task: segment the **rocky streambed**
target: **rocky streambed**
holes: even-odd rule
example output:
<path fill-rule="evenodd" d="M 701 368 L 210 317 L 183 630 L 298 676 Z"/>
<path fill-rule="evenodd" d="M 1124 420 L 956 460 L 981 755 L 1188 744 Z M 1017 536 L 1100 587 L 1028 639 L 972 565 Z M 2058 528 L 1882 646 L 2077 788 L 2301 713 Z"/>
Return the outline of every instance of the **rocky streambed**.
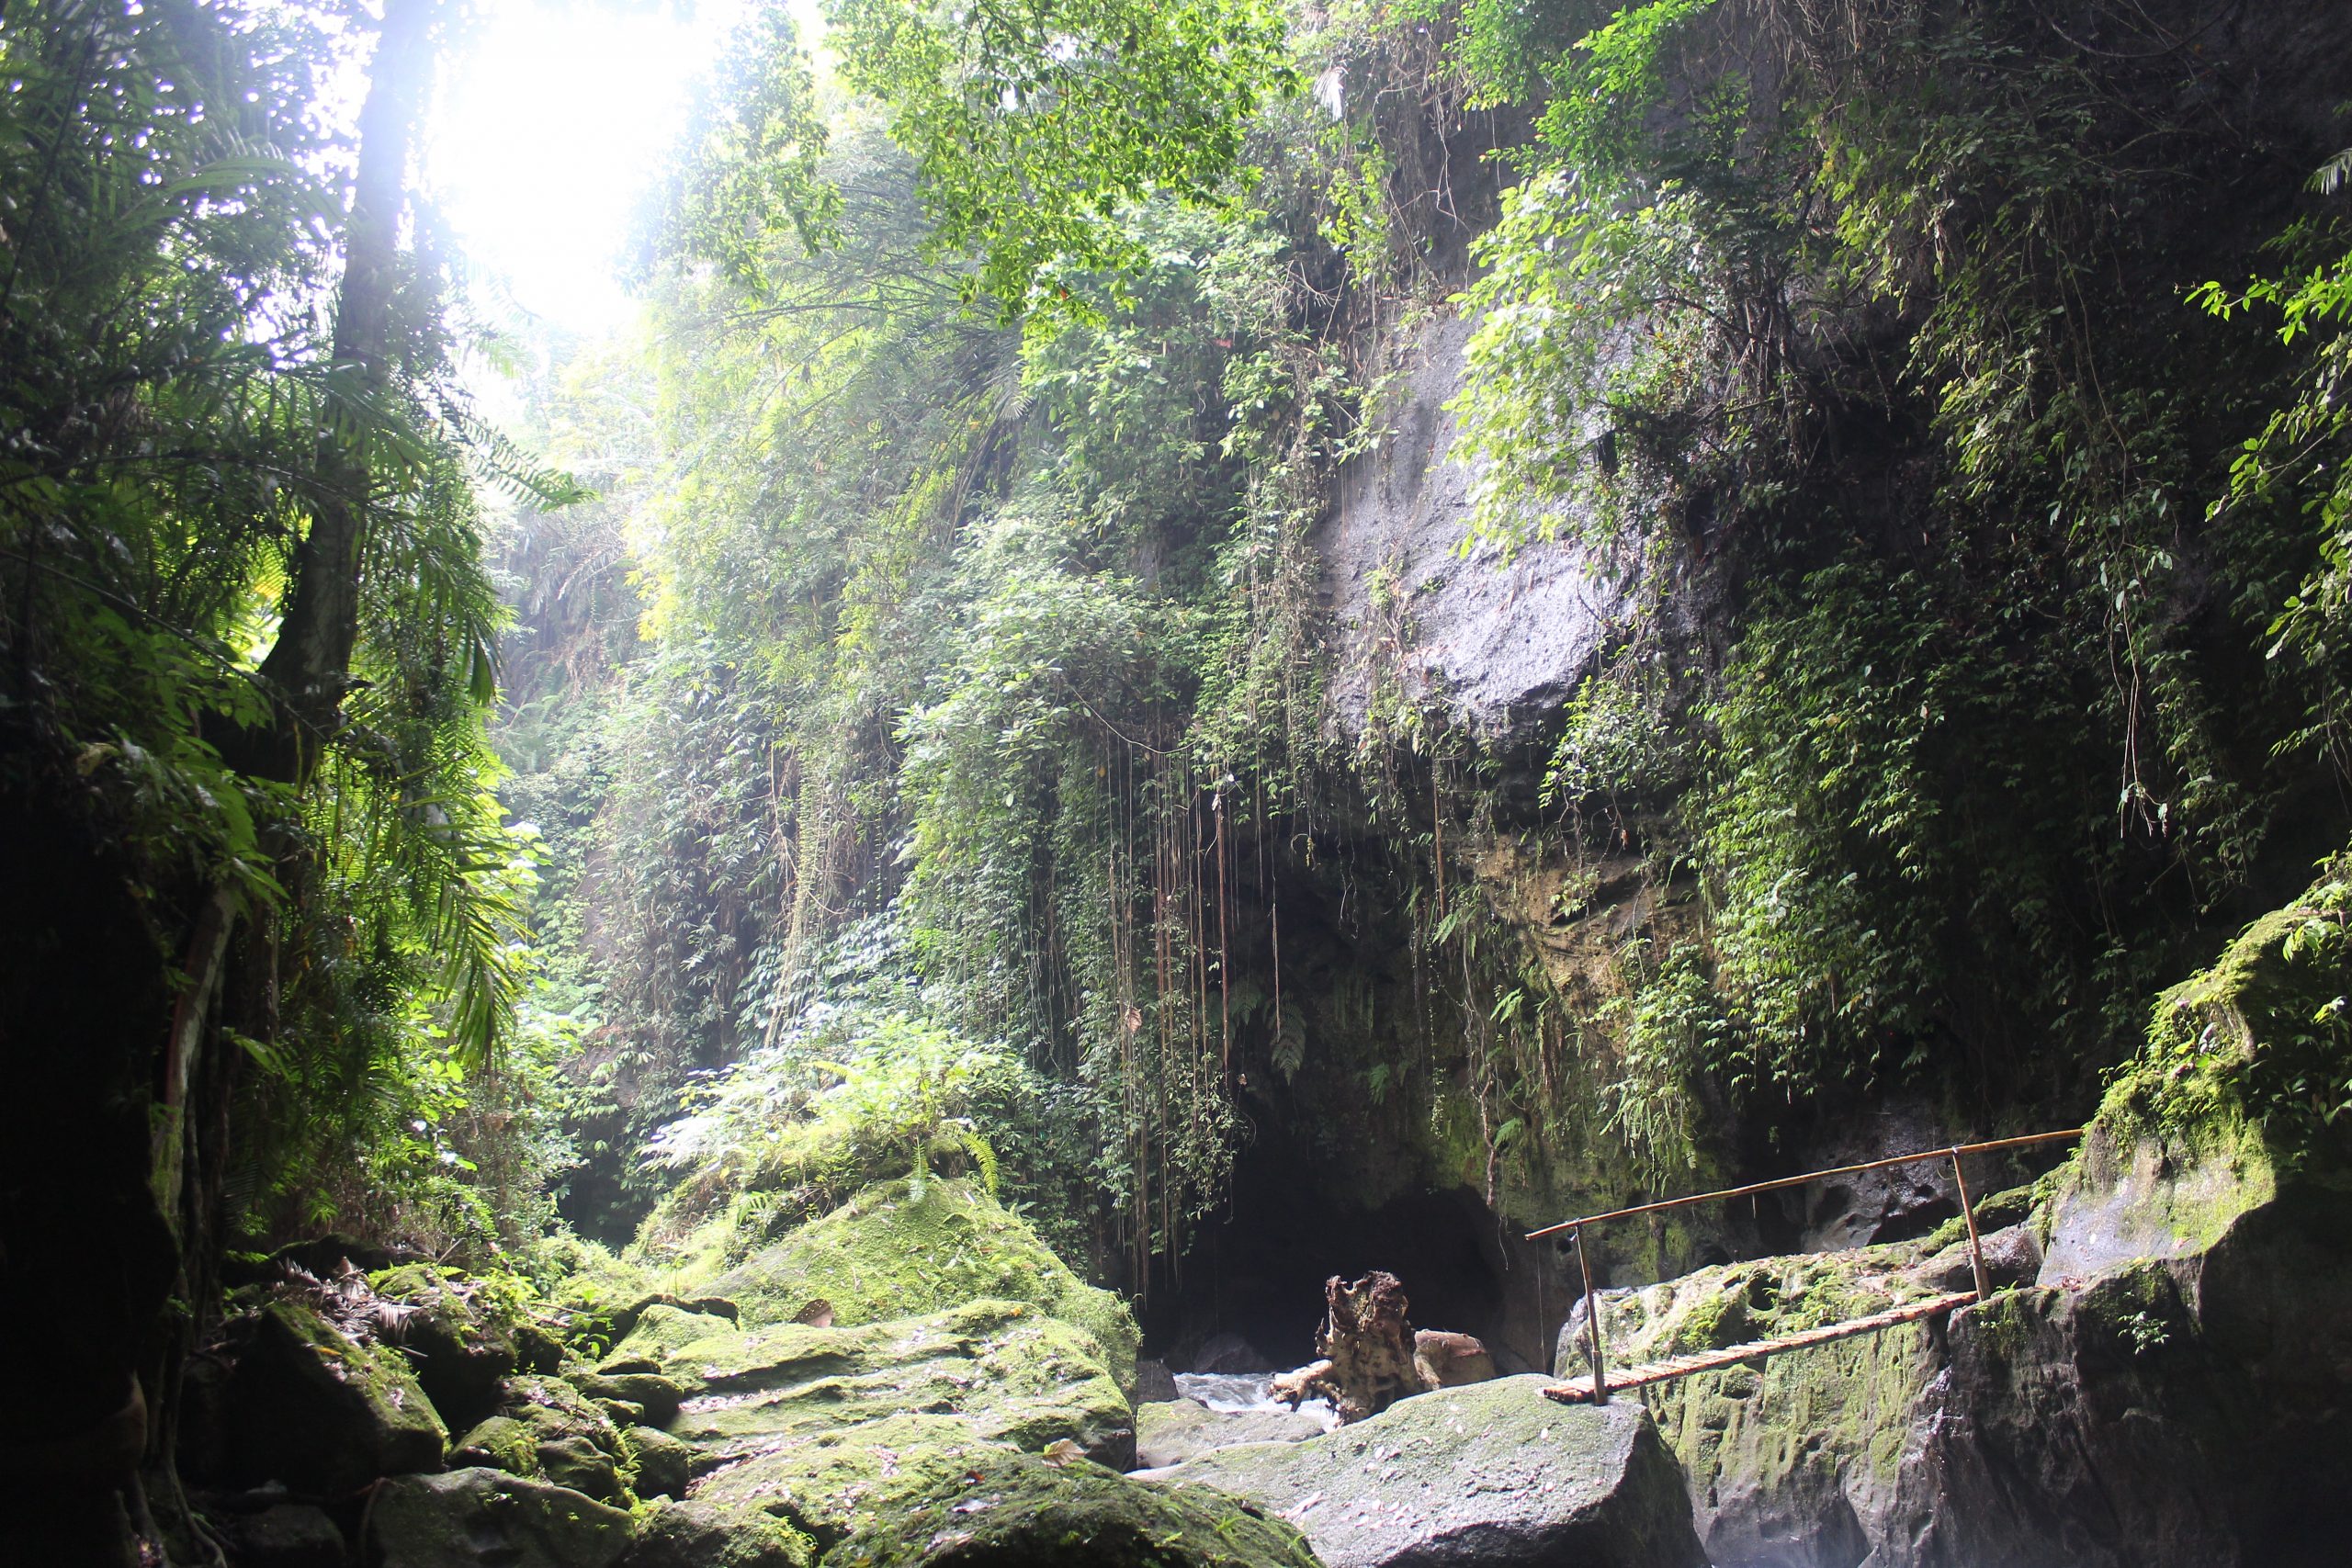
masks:
<path fill-rule="evenodd" d="M 2245 1568 L 2341 1562 L 2334 1507 L 2352 1475 L 2352 1162 L 2331 1145 L 2289 1141 L 2233 1088 L 2226 1044 L 2270 1029 L 2240 989 L 2178 993 L 2188 1055 L 2157 1055 L 2118 1081 L 2077 1158 L 2040 1183 L 1979 1203 L 1994 1295 L 1943 1316 L 1683 1378 L 1594 1408 L 1554 1404 L 1532 1376 L 1421 1393 L 1355 1424 L 1276 1407 L 1261 1375 L 1182 1378 L 1138 1363 L 1136 1326 L 1123 1302 L 1080 1280 L 1021 1220 L 968 1180 L 885 1181 L 770 1235 L 722 1215 L 645 1257 L 591 1256 L 545 1293 L 409 1262 L 367 1271 L 316 1247 L 288 1255 L 237 1293 L 225 1332 L 189 1369 L 177 1438 L 181 1471 L 228 1563 L 269 1568 L 857 1568 L 921 1564 L 1291 1565 L 1349 1568 L 1577 1563 L 1587 1568 Z M 1617 1364 L 1767 1339 L 1967 1286 L 1973 1275 L 1958 1223 L 1918 1242 L 1725 1263 L 1580 1304 L 1562 1333 L 1562 1371 L 1579 1371 L 1584 1314 L 1597 1309 Z M 2256 929 L 2239 968 L 2259 976 L 2284 940 Z"/>
<path fill-rule="evenodd" d="M 503 1301 L 491 1285 L 415 1263 L 363 1273 L 340 1260 L 253 1285 L 193 1383 L 182 1465 L 231 1562 L 278 1568 L 617 1568 L 1012 1562 L 1191 1565 L 1549 1562 L 1572 1547 L 1598 1565 L 1699 1562 L 1673 1459 L 1641 1411 L 1570 1412 L 1542 1399 L 1529 1378 L 1423 1397 L 1340 1432 L 1323 1416 L 1262 1408 L 1262 1394 L 1202 1380 L 1199 1399 L 1136 1403 L 1135 1332 L 1123 1304 L 1077 1280 L 1017 1219 L 968 1182 L 883 1183 L 777 1243 L 639 1294 L 590 1274 L 548 1303 Z"/>

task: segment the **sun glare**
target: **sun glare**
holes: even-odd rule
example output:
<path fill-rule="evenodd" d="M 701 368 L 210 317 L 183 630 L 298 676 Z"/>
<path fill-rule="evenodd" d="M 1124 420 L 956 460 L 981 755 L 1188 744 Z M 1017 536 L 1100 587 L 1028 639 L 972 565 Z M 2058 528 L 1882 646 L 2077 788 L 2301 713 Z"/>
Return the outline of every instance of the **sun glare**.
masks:
<path fill-rule="evenodd" d="M 713 62 L 744 0 L 675 0 L 668 5 L 607 0 L 489 0 L 447 70 L 426 154 L 425 180 L 475 265 L 525 310 L 560 327 L 590 333 L 616 326 L 631 308 L 616 273 L 639 196 L 673 147 L 696 80 Z"/>

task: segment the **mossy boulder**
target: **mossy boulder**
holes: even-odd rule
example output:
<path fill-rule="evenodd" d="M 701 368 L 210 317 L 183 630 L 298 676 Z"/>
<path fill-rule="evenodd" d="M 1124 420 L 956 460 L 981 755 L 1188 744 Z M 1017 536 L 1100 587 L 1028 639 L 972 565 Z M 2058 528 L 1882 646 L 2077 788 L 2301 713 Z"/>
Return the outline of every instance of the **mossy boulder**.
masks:
<path fill-rule="evenodd" d="M 694 1498 L 729 1514 L 758 1513 L 784 1522 L 829 1547 L 863 1529 L 878 1527 L 918 1497 L 956 1488 L 966 1474 L 1001 1452 L 1005 1445 L 978 1436 L 967 1422 L 953 1415 L 893 1415 L 864 1423 L 826 1426 L 778 1437 L 765 1451 L 714 1472 L 694 1488 Z"/>
<path fill-rule="evenodd" d="M 526 1374 L 509 1380 L 498 1416 L 469 1431 L 460 1447 L 465 1459 L 519 1475 L 535 1475 L 601 1501 L 619 1504 L 628 1501 L 628 1450 L 617 1428 L 602 1406 L 564 1379 Z"/>
<path fill-rule="evenodd" d="M 506 1416 L 492 1416 L 468 1430 L 452 1449 L 447 1458 L 453 1468 L 489 1468 L 522 1477 L 536 1477 L 541 1472 L 536 1451 L 541 1434 L 529 1423 Z"/>
<path fill-rule="evenodd" d="M 815 1559 L 814 1543 L 775 1520 L 729 1516 L 702 1505 L 672 1503 L 648 1510 L 639 1521 L 636 1537 L 614 1568 L 807 1568 Z"/>
<path fill-rule="evenodd" d="M 1314 1568 L 1318 1560 L 1296 1529 L 1241 1500 L 1198 1484 L 1147 1485 L 1081 1460 L 1060 1464 L 1001 1450 L 985 1454 L 947 1482 L 907 1495 L 871 1524 L 825 1552 L 824 1568 L 948 1568 L 952 1565 L 1018 1564 L 1032 1568 Z"/>
<path fill-rule="evenodd" d="M 824 1329 L 791 1325 L 712 1337 L 666 1353 L 662 1371 L 690 1391 L 673 1430 L 677 1436 L 723 1456 L 752 1455 L 808 1433 L 913 1412 L 958 1417 L 974 1435 L 1034 1451 L 1061 1438 L 1074 1441 L 1089 1453 L 1123 1469 L 1133 1454 L 1132 1412 L 1103 1359 L 1099 1341 L 1023 1302 L 982 1300 L 919 1318 Z"/>
<path fill-rule="evenodd" d="M 1139 1334 L 1131 1312 L 1115 1294 L 1086 1284 L 1020 1219 L 971 1179 L 932 1178 L 918 1184 L 903 1179 L 876 1183 L 831 1213 L 799 1228 L 707 1283 L 708 1291 L 736 1302 L 747 1328 L 790 1322 L 812 1299 L 831 1303 L 835 1325 L 849 1327 L 886 1319 L 929 1314 L 984 1299 L 1024 1302 L 1095 1337 L 1122 1388 L 1132 1388 Z"/>
<path fill-rule="evenodd" d="M 736 1331 L 736 1320 L 663 1303 L 653 1303 L 637 1315 L 628 1334 L 610 1348 L 595 1367 L 596 1375 L 607 1379 L 657 1374 L 672 1355 L 685 1347 Z"/>
<path fill-rule="evenodd" d="M 425 1264 L 408 1264 L 379 1271 L 369 1279 L 378 1296 L 416 1309 L 401 1326 L 399 1344 L 421 1384 L 451 1430 L 463 1430 L 484 1418 L 498 1405 L 503 1380 L 516 1370 L 519 1356 L 511 1328 L 482 1297 L 480 1282 Z"/>
<path fill-rule="evenodd" d="M 367 1512 L 361 1542 L 361 1562 L 370 1568 L 614 1568 L 631 1545 L 634 1532 L 631 1515 L 566 1489 L 476 1467 L 439 1474 L 400 1477 L 379 1488 Z"/>
<path fill-rule="evenodd" d="M 609 1375 L 584 1371 L 572 1374 L 567 1381 L 611 1415 L 616 1406 L 634 1408 L 637 1417 L 632 1423 L 665 1428 L 677 1416 L 684 1392 L 674 1382 L 650 1373 L 623 1373 Z"/>
<path fill-rule="evenodd" d="M 657 1427 L 639 1426 L 628 1429 L 621 1435 L 630 1470 L 632 1489 L 641 1497 L 666 1496 L 683 1499 L 696 1468 L 698 1456 L 693 1446 Z"/>
<path fill-rule="evenodd" d="M 224 1422 L 232 1475 L 244 1482 L 280 1481 L 297 1491 L 332 1496 L 347 1494 L 381 1476 L 440 1469 L 447 1434 L 436 1411 L 398 1350 L 360 1344 L 341 1333 L 314 1309 L 283 1299 L 262 1307 L 239 1335 L 235 1368 L 226 1393 Z"/>
<path fill-rule="evenodd" d="M 1491 1564 L 1577 1563 L 1582 1568 L 1699 1568 L 1708 1561 L 1695 1534 L 1681 1472 L 1645 1410 L 1625 1399 L 1600 1409 L 1564 1406 L 1543 1397 L 1543 1377 L 1523 1375 L 1402 1399 L 1380 1415 L 1303 1442 L 1260 1444 L 1217 1450 L 1180 1466 L 1168 1476 L 1233 1495 L 1301 1528 L 1320 1560 L 1335 1568 L 1453 1562 Z"/>

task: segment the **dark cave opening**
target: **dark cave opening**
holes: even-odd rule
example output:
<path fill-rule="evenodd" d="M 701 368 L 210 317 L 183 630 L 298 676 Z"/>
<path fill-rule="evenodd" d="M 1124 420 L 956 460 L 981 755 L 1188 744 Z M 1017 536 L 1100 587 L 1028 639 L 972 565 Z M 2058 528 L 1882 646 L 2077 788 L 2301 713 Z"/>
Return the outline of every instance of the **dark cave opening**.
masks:
<path fill-rule="evenodd" d="M 1335 1275 L 1353 1280 L 1376 1268 L 1396 1275 L 1406 1288 L 1414 1326 L 1469 1332 L 1501 1347 L 1507 1304 L 1494 1217 L 1472 1191 L 1409 1188 L 1372 1207 L 1328 1190 L 1309 1150 L 1281 1129 L 1270 1128 L 1238 1156 L 1227 1207 L 1199 1237 L 1176 1280 L 1162 1281 L 1143 1314 L 1147 1351 L 1178 1371 L 1193 1370 L 1204 1346 L 1217 1339 L 1229 1357 L 1238 1352 L 1224 1336 L 1237 1337 L 1256 1351 L 1264 1367 L 1287 1370 L 1311 1359 L 1326 1280 Z"/>

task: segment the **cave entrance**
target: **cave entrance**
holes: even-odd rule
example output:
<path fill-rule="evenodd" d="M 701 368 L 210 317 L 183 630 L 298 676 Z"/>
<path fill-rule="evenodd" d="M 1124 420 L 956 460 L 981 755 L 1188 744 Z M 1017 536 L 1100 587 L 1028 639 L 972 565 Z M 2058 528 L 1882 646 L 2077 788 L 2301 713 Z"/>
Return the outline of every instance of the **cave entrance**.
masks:
<path fill-rule="evenodd" d="M 1500 1346 L 1506 1298 L 1494 1257 L 1494 1219 L 1474 1192 L 1411 1189 L 1372 1207 L 1327 1192 L 1313 1163 L 1295 1141 L 1271 1132 L 1236 1158 L 1229 1204 L 1199 1237 L 1177 1280 L 1156 1292 L 1145 1320 L 1148 1350 L 1178 1371 L 1286 1370 L 1311 1359 L 1326 1280 L 1336 1274 L 1352 1280 L 1378 1268 L 1397 1276 L 1407 1292 L 1414 1326 L 1466 1332 Z"/>

